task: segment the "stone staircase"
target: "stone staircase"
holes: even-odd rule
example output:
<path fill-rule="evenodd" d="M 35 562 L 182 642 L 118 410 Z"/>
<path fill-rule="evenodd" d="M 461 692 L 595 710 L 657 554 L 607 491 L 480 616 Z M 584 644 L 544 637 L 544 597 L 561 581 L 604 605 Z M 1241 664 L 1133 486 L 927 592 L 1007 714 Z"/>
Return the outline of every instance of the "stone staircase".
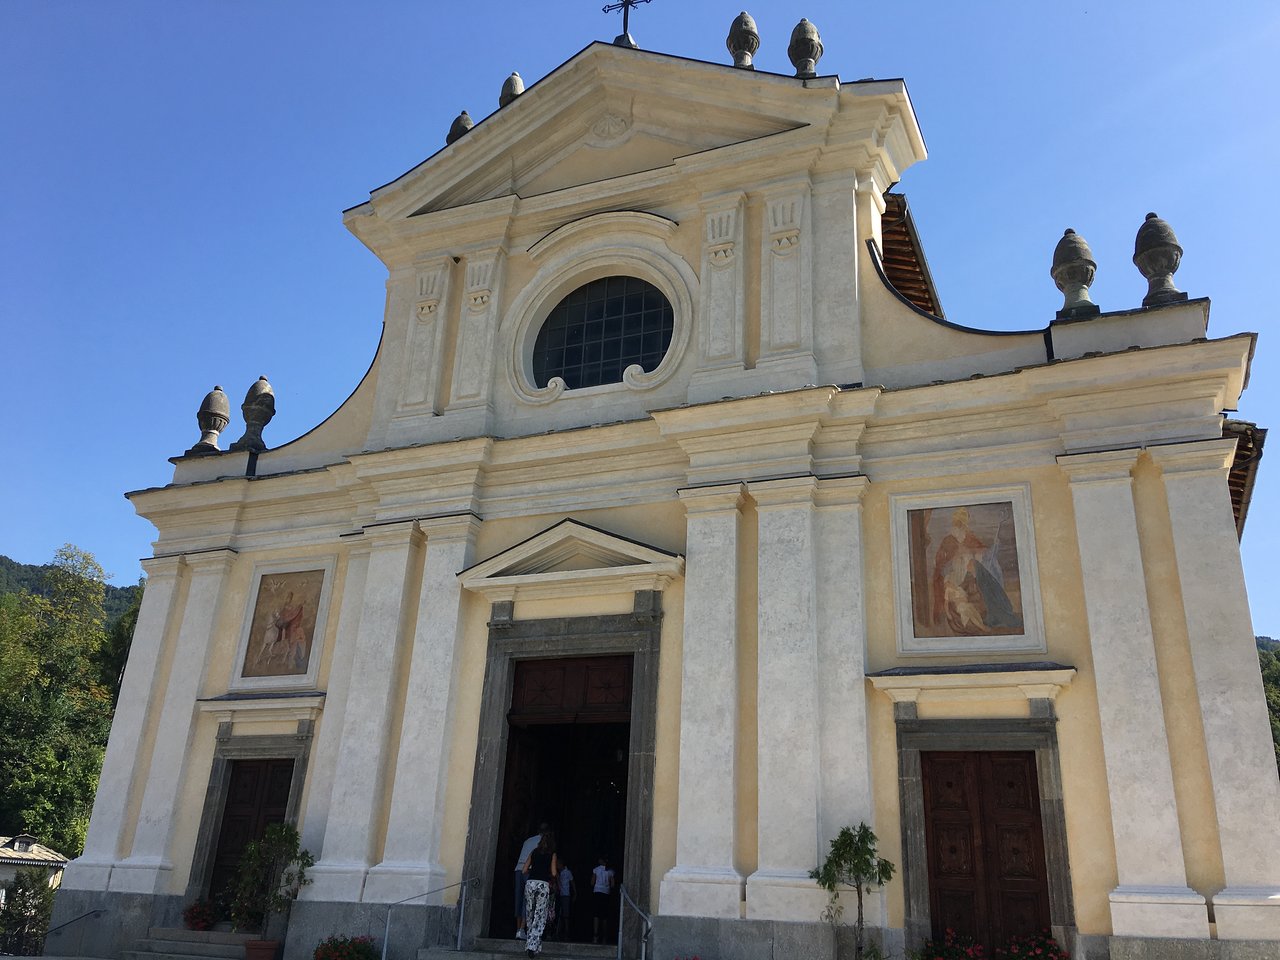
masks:
<path fill-rule="evenodd" d="M 509 939 L 496 939 L 478 938 L 471 950 L 459 952 L 449 947 L 430 947 L 421 949 L 418 953 L 418 960 L 514 960 L 525 957 L 526 945 L 524 941 Z M 543 942 L 541 957 L 547 960 L 613 960 L 617 954 L 616 944 L 596 945 L 548 941 Z"/>
<path fill-rule="evenodd" d="M 244 942 L 254 935 L 216 931 L 195 931 L 179 928 L 150 928 L 147 938 L 136 943 L 134 949 L 123 951 L 123 960 L 241 960 L 244 956 Z"/>

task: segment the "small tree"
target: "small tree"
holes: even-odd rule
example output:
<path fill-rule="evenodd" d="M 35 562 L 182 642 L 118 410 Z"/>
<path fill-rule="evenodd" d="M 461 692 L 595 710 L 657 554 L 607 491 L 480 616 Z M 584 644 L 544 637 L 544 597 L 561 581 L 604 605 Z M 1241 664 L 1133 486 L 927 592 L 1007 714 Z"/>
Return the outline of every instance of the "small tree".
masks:
<path fill-rule="evenodd" d="M 864 952 L 864 892 L 870 894 L 872 886 L 883 886 L 893 877 L 895 870 L 894 864 L 877 856 L 877 837 L 863 821 L 857 828 L 844 827 L 832 841 L 829 853 L 823 864 L 811 871 L 809 875 L 831 894 L 822 918 L 833 925 L 833 934 L 837 933 L 844 907 L 840 900 L 840 887 L 851 888 L 857 893 L 857 918 L 854 928 L 854 960 L 862 960 Z"/>
<path fill-rule="evenodd" d="M 284 823 L 268 824 L 261 840 L 250 841 L 242 854 L 232 886 L 232 900 L 231 913 L 234 926 L 239 930 L 260 930 L 261 939 L 266 939 L 272 915 L 287 913 L 300 888 L 310 883 L 305 871 L 314 865 L 314 859 L 308 851 L 300 849 L 300 837 L 294 825 Z"/>
<path fill-rule="evenodd" d="M 0 949 L 11 950 L 23 954 L 38 952 L 41 948 L 52 914 L 54 895 L 47 876 L 42 870 L 17 870 L 14 880 L 5 887 L 5 902 L 0 914 Z"/>

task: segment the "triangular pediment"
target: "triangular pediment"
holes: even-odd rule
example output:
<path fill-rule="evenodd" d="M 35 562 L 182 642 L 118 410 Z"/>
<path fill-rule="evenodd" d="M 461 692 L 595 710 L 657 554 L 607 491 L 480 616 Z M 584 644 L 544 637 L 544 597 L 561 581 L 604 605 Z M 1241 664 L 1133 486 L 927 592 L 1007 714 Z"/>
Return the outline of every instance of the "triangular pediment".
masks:
<path fill-rule="evenodd" d="M 683 573 L 683 557 L 624 538 L 573 520 L 566 520 L 458 574 L 464 588 L 496 598 L 512 599 L 518 596 L 552 596 L 638 589 L 659 589 L 672 578 Z"/>
<path fill-rule="evenodd" d="M 671 166 L 680 158 L 784 133 L 830 116 L 833 90 L 812 88 L 791 78 L 598 43 L 592 44 L 506 106 L 477 123 L 470 132 L 370 196 L 378 218 L 400 219 L 507 196 L 527 197 Z"/>

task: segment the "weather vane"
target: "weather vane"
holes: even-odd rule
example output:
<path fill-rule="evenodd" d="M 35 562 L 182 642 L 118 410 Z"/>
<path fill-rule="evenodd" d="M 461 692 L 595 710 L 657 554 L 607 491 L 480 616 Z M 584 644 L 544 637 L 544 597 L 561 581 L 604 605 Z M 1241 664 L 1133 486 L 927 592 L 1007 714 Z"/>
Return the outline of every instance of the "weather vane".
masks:
<path fill-rule="evenodd" d="M 634 48 L 638 46 L 629 33 L 629 15 L 630 9 L 642 3 L 649 3 L 651 0 L 618 0 L 618 2 L 607 4 L 601 10 L 606 13 L 614 12 L 621 10 L 623 14 L 623 32 L 613 41 L 616 45 Z"/>

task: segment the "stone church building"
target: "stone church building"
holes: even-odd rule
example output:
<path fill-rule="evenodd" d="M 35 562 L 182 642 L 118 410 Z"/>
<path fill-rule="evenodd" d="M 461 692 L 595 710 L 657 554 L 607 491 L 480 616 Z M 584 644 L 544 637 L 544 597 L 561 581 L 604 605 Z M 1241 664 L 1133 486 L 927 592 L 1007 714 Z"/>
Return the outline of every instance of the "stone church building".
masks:
<path fill-rule="evenodd" d="M 792 37 L 797 77 L 750 70 L 750 29 L 739 19 L 735 67 L 598 42 L 525 91 L 513 77 L 498 111 L 473 127 L 461 117 L 446 147 L 345 213 L 345 224 L 388 268 L 382 340 L 365 379 L 329 418 L 292 443 L 261 447 L 273 396 L 261 380 L 245 401 L 246 437 L 226 450 L 227 395 L 215 390 L 201 411 L 202 442 L 176 459 L 171 482 L 129 495 L 159 533 L 83 856 L 68 865 L 54 923 L 99 910 L 50 937 L 50 954 L 120 957 L 157 927 L 177 927 L 184 904 L 224 890 L 244 842 L 273 821 L 294 821 L 317 862 L 290 915 L 287 960 L 307 958 L 322 935 L 391 932 L 389 957 L 441 956 L 457 944 L 480 954 L 514 937 L 512 869 L 522 840 L 547 820 L 583 894 L 602 856 L 653 924 L 649 954 L 721 960 L 830 956 L 824 892 L 808 876 L 843 825 L 871 824 L 897 875 L 868 898 L 868 926 L 893 955 L 951 927 L 993 947 L 1046 927 L 1079 958 L 1280 956 L 1280 798 L 1237 543 L 1264 431 L 1228 419 L 1247 383 L 1255 335 L 1209 328 L 1209 302 L 1178 292 L 1171 279 L 1181 251 L 1167 223 L 1139 211 L 1132 308 L 1102 313 L 1087 298 L 1094 265 L 1085 241 L 1069 231 L 1052 257 L 1064 309 L 1025 332 L 988 332 L 945 319 L 899 181 L 927 154 L 905 83 L 821 76 L 811 25 Z M 635 956 L 643 925 L 627 907 L 624 952 Z"/>

